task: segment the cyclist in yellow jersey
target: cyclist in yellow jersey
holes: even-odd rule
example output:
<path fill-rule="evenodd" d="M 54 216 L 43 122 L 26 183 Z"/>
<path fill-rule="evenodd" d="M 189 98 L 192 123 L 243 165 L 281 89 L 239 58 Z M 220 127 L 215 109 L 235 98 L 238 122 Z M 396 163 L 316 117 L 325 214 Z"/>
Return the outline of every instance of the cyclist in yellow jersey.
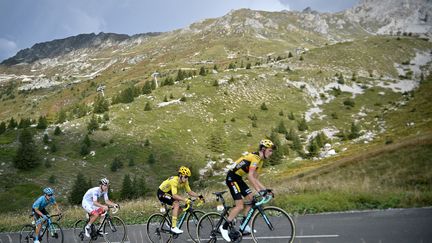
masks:
<path fill-rule="evenodd" d="M 190 200 L 179 195 L 178 194 L 178 189 L 184 188 L 188 195 L 193 197 L 197 197 L 202 200 L 204 200 L 203 196 L 198 194 L 191 190 L 189 184 L 188 179 L 191 175 L 190 169 L 184 166 L 181 166 L 178 172 L 178 176 L 171 176 L 160 185 L 157 194 L 159 200 L 163 203 L 173 206 L 172 217 L 172 226 L 171 231 L 177 234 L 183 233 L 183 230 L 180 230 L 177 226 L 177 217 L 182 210 L 179 203 L 180 201 L 184 201 L 186 204 L 190 204 Z"/>
<path fill-rule="evenodd" d="M 251 205 L 244 206 L 243 198 L 250 202 L 253 198 L 252 192 L 248 185 L 244 182 L 243 177 L 246 175 L 253 188 L 262 195 L 264 195 L 268 192 L 264 185 L 258 180 L 258 174 L 262 167 L 264 160 L 269 158 L 275 148 L 273 142 L 267 139 L 262 139 L 259 144 L 259 152 L 250 153 L 241 157 L 235 162 L 235 166 L 227 172 L 226 183 L 235 202 L 235 206 L 231 210 L 226 222 L 219 227 L 222 236 L 226 241 L 230 242 L 231 240 L 229 236 L 228 227 L 236 216 L 244 209 L 244 214 L 243 221 L 245 216 L 251 207 Z M 248 225 L 242 234 L 250 233 L 250 228 Z"/>

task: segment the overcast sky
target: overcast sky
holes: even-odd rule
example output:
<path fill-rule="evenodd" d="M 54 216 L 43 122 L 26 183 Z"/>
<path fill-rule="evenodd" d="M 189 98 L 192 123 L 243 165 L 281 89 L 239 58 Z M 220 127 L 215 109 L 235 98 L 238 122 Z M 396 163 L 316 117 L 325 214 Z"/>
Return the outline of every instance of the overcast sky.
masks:
<path fill-rule="evenodd" d="M 338 12 L 354 6 L 359 0 L 0 0 L 0 61 L 15 55 L 19 50 L 30 47 L 37 43 L 60 39 L 84 33 L 90 33 L 109 32 L 130 35 L 149 32 L 162 32 L 186 27 L 192 23 L 203 19 L 223 16 L 233 9 L 247 8 L 266 11 L 301 10 L 308 7 L 321 12 Z"/>

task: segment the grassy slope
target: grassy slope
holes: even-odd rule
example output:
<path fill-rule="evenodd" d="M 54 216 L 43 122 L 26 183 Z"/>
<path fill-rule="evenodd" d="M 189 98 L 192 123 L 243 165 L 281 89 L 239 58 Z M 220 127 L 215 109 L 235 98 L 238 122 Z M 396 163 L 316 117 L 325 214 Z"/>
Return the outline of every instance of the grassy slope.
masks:
<path fill-rule="evenodd" d="M 1 156 L 4 172 L 1 184 L 8 191 L 0 193 L 1 200 L 8 200 L 10 191 L 18 198 L 30 195 L 37 195 L 40 187 L 47 184 L 48 177 L 52 174 L 57 175 L 58 181 L 54 186 L 60 193 L 59 199 L 64 201 L 78 171 L 88 172 L 94 182 L 101 174 L 113 178 L 114 185 L 113 189 L 118 192 L 123 175 L 127 173 L 145 177 L 150 188 L 154 188 L 161 179 L 173 173 L 178 163 L 186 163 L 194 167 L 195 173 L 204 163 L 206 155 L 217 156 L 206 148 L 208 139 L 213 132 L 225 132 L 227 142 L 226 157 L 236 158 L 240 151 L 253 150 L 257 140 L 271 131 L 264 124 L 275 127 L 282 119 L 288 128 L 296 127 L 296 122 L 287 119 L 286 115 L 292 110 L 298 118 L 307 108 L 305 102 L 308 98 L 299 90 L 287 87 L 284 83 L 283 78 L 308 80 L 313 79 L 323 83 L 329 82 L 326 78 L 334 76 L 333 65 L 326 65 L 328 59 L 337 60 L 340 55 L 357 56 L 355 50 L 344 51 L 335 56 L 319 58 L 338 50 L 338 44 L 314 50 L 305 56 L 305 61 L 301 62 L 295 58 L 282 61 L 303 68 L 292 72 L 277 71 L 266 67 L 256 67 L 250 70 L 228 71 L 194 79 L 158 89 L 150 97 L 142 96 L 132 103 L 112 106 L 110 112 L 109 131 L 99 131 L 90 137 L 93 141 L 92 150 L 96 151 L 96 157 L 81 158 L 78 153 L 85 126 L 68 130 L 64 135 L 57 137 L 52 136 L 58 145 L 58 152 L 51 154 L 45 152 L 47 159 L 56 158 L 53 167 L 47 170 L 42 166 L 31 172 L 18 172 L 10 166 L 15 147 L 16 132 L 12 131 L 1 135 Z M 399 107 L 398 111 L 385 113 L 384 117 L 389 128 L 387 133 L 375 140 L 380 147 L 388 137 L 396 141 L 417 132 L 431 131 L 431 103 L 428 95 L 431 89 L 430 80 L 410 97 L 408 105 Z M 321 121 L 317 120 L 310 124 L 312 129 L 319 129 L 334 123 L 338 128 L 348 128 L 352 120 L 351 116 L 359 111 L 360 105 L 348 110 L 343 110 L 342 100 L 350 95 L 344 94 L 324 106 L 324 113 L 328 115 L 336 111 L 340 111 L 338 120 L 333 120 L 328 117 Z M 372 122 L 376 115 L 381 115 L 385 107 L 377 106 L 377 102 L 387 105 L 392 102 L 407 98 L 400 94 L 387 92 L 385 96 L 378 96 L 379 88 L 369 90 L 356 98 L 356 103 L 361 104 L 372 110 L 365 120 Z M 414 49 L 425 49 L 431 46 L 426 42 L 412 38 L 402 39 L 400 43 L 391 38 L 375 38 L 373 42 L 401 45 L 402 54 L 388 57 L 392 63 L 404 61 L 406 57 L 411 57 Z M 278 167 L 283 175 L 290 176 L 296 171 L 304 171 L 332 163 L 332 159 L 317 163 L 309 161 L 294 162 L 295 153 L 291 153 L 286 162 Z M 188 94 L 188 102 L 154 109 L 144 113 L 144 105 L 149 100 L 154 106 L 172 93 L 176 99 Z M 111 172 L 108 167 L 115 156 L 119 156 L 125 161 L 131 157 L 135 159 L 136 166 L 131 168 L 126 166 L 119 172 Z M 123 79 L 130 80 L 144 72 L 139 70 L 130 70 L 136 74 L 107 75 L 105 79 L 113 78 L 113 84 Z M 372 145 L 347 144 L 349 149 L 345 156 L 350 156 L 360 152 Z M 231 78 L 235 76 L 235 84 L 213 87 L 214 80 Z M 79 85 L 80 90 L 69 90 L 77 93 L 89 90 L 91 86 L 90 81 Z M 13 208 L 20 209 L 28 207 L 28 199 L 12 204 Z M 364 44 L 360 41 L 355 43 L 360 53 L 369 49 L 370 43 Z M 258 128 L 252 128 L 251 121 L 246 116 L 256 114 L 258 118 Z M 146 161 L 150 153 L 155 154 L 157 163 L 150 166 Z M 411 128 L 405 129 L 406 121 L 414 121 L 417 125 Z M 264 112 L 258 107 L 265 101 L 270 110 Z M 318 73 L 313 61 L 317 66 L 328 67 L 323 73 Z M 150 147 L 143 146 L 143 141 L 148 138 L 152 142 Z M 73 122 L 85 124 L 89 117 L 85 117 Z M 389 55 L 372 55 L 381 64 L 381 56 Z M 338 63 L 351 71 L 350 64 Z M 278 116 L 281 109 L 285 113 L 284 117 Z M 253 137 L 245 136 L 249 130 Z M 365 129 L 374 126 L 364 124 Z M 186 91 L 187 84 L 192 88 Z M 214 177 L 215 182 L 222 179 Z M 46 102 L 55 102 L 55 98 Z M 234 116 L 236 122 L 230 122 Z"/>

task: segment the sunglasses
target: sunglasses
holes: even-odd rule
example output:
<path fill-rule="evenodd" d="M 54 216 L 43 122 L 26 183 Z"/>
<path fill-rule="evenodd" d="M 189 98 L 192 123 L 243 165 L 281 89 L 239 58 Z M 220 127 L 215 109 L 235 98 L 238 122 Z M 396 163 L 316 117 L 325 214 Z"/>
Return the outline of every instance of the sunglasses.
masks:
<path fill-rule="evenodd" d="M 52 197 L 54 195 L 52 194 L 47 194 L 47 196 Z"/>

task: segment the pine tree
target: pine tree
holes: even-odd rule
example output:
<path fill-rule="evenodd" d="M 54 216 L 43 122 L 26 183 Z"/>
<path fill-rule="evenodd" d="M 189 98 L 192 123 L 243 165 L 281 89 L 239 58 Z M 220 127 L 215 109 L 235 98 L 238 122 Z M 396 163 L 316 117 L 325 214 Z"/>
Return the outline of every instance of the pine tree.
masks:
<path fill-rule="evenodd" d="M 123 103 L 130 103 L 134 101 L 134 96 L 135 98 L 134 91 L 134 87 L 128 87 L 120 93 L 120 102 Z"/>
<path fill-rule="evenodd" d="M 50 149 L 51 153 L 55 153 L 57 150 L 57 145 L 56 147 L 55 143 L 52 143 Z"/>
<path fill-rule="evenodd" d="M 266 102 L 262 103 L 260 108 L 262 109 L 260 110 L 268 110 L 267 106 L 266 105 L 265 103 Z"/>
<path fill-rule="evenodd" d="M 57 125 L 54 131 L 54 135 L 60 135 L 62 133 L 60 127 L 58 126 Z"/>
<path fill-rule="evenodd" d="M 270 136 L 270 140 L 273 142 L 277 149 L 275 149 L 274 148 L 273 153 L 269 159 L 270 164 L 272 165 L 276 165 L 280 164 L 286 151 L 285 152 L 285 148 L 281 146 L 281 143 L 276 133 L 272 132 Z"/>
<path fill-rule="evenodd" d="M 80 155 L 84 156 L 88 154 L 89 154 L 90 150 L 89 146 L 87 144 L 83 143 L 81 146 L 80 151 Z"/>
<path fill-rule="evenodd" d="M 139 179 L 135 178 L 133 182 L 134 188 L 134 190 L 136 194 L 136 198 L 142 197 L 146 195 L 147 189 L 144 178 L 141 176 Z"/>
<path fill-rule="evenodd" d="M 92 116 L 87 126 L 88 132 L 91 133 L 99 128 L 99 125 L 97 119 L 95 115 L 92 115 Z"/>
<path fill-rule="evenodd" d="M 309 155 L 312 157 L 314 157 L 318 155 L 319 151 L 319 147 L 315 139 L 312 139 L 308 147 Z"/>
<path fill-rule="evenodd" d="M 222 133 L 218 132 L 215 132 L 210 135 L 207 146 L 213 152 L 219 153 L 223 153 L 225 150 L 227 145 L 226 140 Z"/>
<path fill-rule="evenodd" d="M 29 128 L 31 124 L 31 120 L 28 118 L 22 118 L 19 123 L 18 126 L 19 129 L 22 129 Z"/>
<path fill-rule="evenodd" d="M 199 75 L 204 76 L 206 76 L 206 71 L 204 67 L 202 65 L 199 72 Z"/>
<path fill-rule="evenodd" d="M 38 129 L 46 129 L 48 125 L 48 122 L 45 116 L 40 116 L 38 120 L 38 123 L 36 127 Z"/>
<path fill-rule="evenodd" d="M 291 129 L 290 131 L 290 135 L 292 143 L 291 148 L 296 151 L 298 152 L 302 152 L 303 148 L 302 144 L 301 143 L 300 138 L 296 132 L 295 133 L 294 129 Z"/>
<path fill-rule="evenodd" d="M 185 76 L 184 70 L 183 72 L 180 68 L 177 73 L 176 79 L 174 80 L 179 81 L 180 81 L 184 79 L 186 75 Z"/>
<path fill-rule="evenodd" d="M 43 137 L 43 142 L 44 144 L 48 144 L 49 142 L 49 138 L 48 134 L 45 133 Z"/>
<path fill-rule="evenodd" d="M 287 133 L 287 130 L 283 121 L 281 120 L 276 130 L 277 130 L 278 133 L 285 134 Z"/>
<path fill-rule="evenodd" d="M 23 129 L 19 136 L 19 146 L 16 154 L 13 161 L 15 167 L 21 170 L 29 170 L 38 166 L 40 162 L 40 161 L 36 147 L 36 146 L 33 140 L 33 136 L 29 130 L 27 129 Z"/>
<path fill-rule="evenodd" d="M 354 139 L 360 137 L 360 127 L 354 122 L 352 122 L 350 130 L 350 134 L 348 136 L 349 139 Z"/>
<path fill-rule="evenodd" d="M 149 102 L 147 102 L 145 106 L 144 111 L 148 111 L 152 110 L 151 106 Z"/>
<path fill-rule="evenodd" d="M 290 52 L 289 51 L 288 58 L 292 58 L 293 56 L 294 55 Z"/>
<path fill-rule="evenodd" d="M 251 69 L 251 63 L 247 63 L 246 68 L 247 69 Z"/>
<path fill-rule="evenodd" d="M 91 141 L 87 133 L 85 137 L 83 140 L 83 144 L 86 144 L 89 148 L 91 145 Z"/>
<path fill-rule="evenodd" d="M 145 94 L 149 94 L 151 93 L 153 89 L 152 88 L 152 82 L 146 82 L 143 87 L 142 89 L 142 93 Z"/>
<path fill-rule="evenodd" d="M 83 174 L 80 172 L 79 174 L 78 172 L 76 179 L 69 196 L 69 201 L 72 205 L 76 205 L 81 204 L 81 203 L 83 196 L 90 187 L 91 187 L 87 182 Z"/>
<path fill-rule="evenodd" d="M 135 194 L 134 189 L 132 185 L 132 182 L 130 178 L 129 174 L 126 174 L 123 179 L 122 187 L 120 193 L 120 198 L 123 200 L 128 199 L 133 199 Z"/>
<path fill-rule="evenodd" d="M 153 153 L 150 153 L 149 158 L 148 156 L 148 161 L 146 161 L 150 164 L 154 164 L 156 161 L 154 156 Z"/>
<path fill-rule="evenodd" d="M 129 158 L 128 167 L 132 167 L 135 166 L 135 162 L 133 158 Z"/>
<path fill-rule="evenodd" d="M 8 129 L 15 129 L 13 128 L 17 127 L 17 123 L 14 119 L 13 117 L 9 120 Z"/>
<path fill-rule="evenodd" d="M 58 112 L 57 117 L 57 123 L 64 123 L 66 120 L 66 111 L 63 109 L 62 109 Z"/>
<path fill-rule="evenodd" d="M 107 100 L 100 94 L 98 94 L 95 99 L 94 103 L 93 107 L 94 106 L 93 112 L 96 113 L 101 114 L 109 110 L 109 104 Z"/>
<path fill-rule="evenodd" d="M 0 124 L 0 135 L 4 133 L 6 130 L 6 124 L 3 120 Z"/>
<path fill-rule="evenodd" d="M 307 123 L 304 117 L 302 120 L 298 121 L 298 130 L 301 131 L 305 131 L 309 128 L 308 127 Z"/>

